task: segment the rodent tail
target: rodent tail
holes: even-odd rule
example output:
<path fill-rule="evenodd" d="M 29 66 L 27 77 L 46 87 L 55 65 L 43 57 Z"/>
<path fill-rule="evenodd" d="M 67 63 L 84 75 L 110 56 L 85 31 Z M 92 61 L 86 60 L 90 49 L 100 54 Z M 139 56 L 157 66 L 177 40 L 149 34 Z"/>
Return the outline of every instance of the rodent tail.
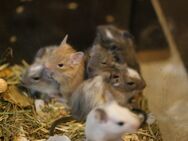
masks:
<path fill-rule="evenodd" d="M 50 128 L 49 132 L 50 136 L 53 136 L 54 135 L 55 127 L 60 124 L 72 121 L 73 120 L 75 119 L 73 117 L 69 115 L 70 116 L 65 116 L 58 119 L 53 122 Z"/>

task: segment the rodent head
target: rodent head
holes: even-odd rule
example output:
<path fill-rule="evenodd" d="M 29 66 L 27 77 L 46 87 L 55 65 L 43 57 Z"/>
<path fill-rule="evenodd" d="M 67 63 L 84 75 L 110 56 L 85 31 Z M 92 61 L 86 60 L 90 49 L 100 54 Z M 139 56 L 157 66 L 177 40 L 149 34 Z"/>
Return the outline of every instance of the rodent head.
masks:
<path fill-rule="evenodd" d="M 111 69 L 106 70 L 105 77 L 104 77 L 107 83 L 109 83 L 115 88 L 118 90 L 127 92 L 131 92 L 136 91 L 140 92 L 145 88 L 146 84 L 144 80 L 140 74 L 135 70 L 130 68 L 126 64 L 122 64 L 114 63 L 113 67 L 111 67 Z"/>
<path fill-rule="evenodd" d="M 102 47 L 98 44 L 96 45 L 95 45 L 90 49 L 89 54 L 88 60 L 87 63 L 87 73 L 89 76 L 93 76 L 97 73 L 101 71 L 102 71 L 110 66 L 111 66 L 112 62 L 114 62 L 114 58 L 112 54 L 106 49 Z"/>
<path fill-rule="evenodd" d="M 97 27 L 97 36 L 95 40 L 95 43 L 99 43 L 108 48 L 113 49 L 111 50 L 119 49 L 123 47 L 124 47 L 131 49 L 132 47 L 132 43 L 133 37 L 128 31 L 120 29 L 112 25 L 102 25 Z"/>
<path fill-rule="evenodd" d="M 52 51 L 56 48 L 58 47 L 55 45 L 50 45 L 52 46 L 47 46 L 39 49 L 36 54 L 34 58 L 34 62 L 32 63 L 37 63 L 35 62 L 40 63 L 44 63 L 50 55 Z"/>
<path fill-rule="evenodd" d="M 99 130 L 105 134 L 111 138 L 113 137 L 115 138 L 119 137 L 124 133 L 128 133 L 136 131 L 140 126 L 141 123 L 138 116 L 132 112 L 128 109 L 119 105 L 115 102 L 112 102 L 105 105 L 99 107 L 95 109 L 93 109 L 93 115 L 89 114 L 89 115 L 87 118 L 86 124 L 88 123 L 89 125 L 89 121 L 94 121 L 93 123 L 97 128 L 101 128 Z M 92 117 L 93 118 L 95 119 L 92 120 Z M 90 117 L 91 119 L 89 119 Z"/>
<path fill-rule="evenodd" d="M 58 89 L 59 85 L 56 81 L 49 77 L 49 76 L 45 70 L 44 66 L 41 64 L 35 63 L 33 64 L 27 68 L 26 72 L 23 74 L 21 82 L 23 86 L 29 89 L 40 92 L 49 94 L 50 93 L 58 93 Z"/>
<path fill-rule="evenodd" d="M 84 53 L 82 52 L 76 52 L 70 45 L 66 44 L 64 44 L 64 45 L 57 48 L 52 52 L 45 64 L 45 66 L 51 74 L 53 78 L 59 82 L 60 81 L 64 78 L 69 77 L 70 77 L 75 74 L 75 69 L 77 72 L 77 69 L 81 64 L 84 59 Z"/>

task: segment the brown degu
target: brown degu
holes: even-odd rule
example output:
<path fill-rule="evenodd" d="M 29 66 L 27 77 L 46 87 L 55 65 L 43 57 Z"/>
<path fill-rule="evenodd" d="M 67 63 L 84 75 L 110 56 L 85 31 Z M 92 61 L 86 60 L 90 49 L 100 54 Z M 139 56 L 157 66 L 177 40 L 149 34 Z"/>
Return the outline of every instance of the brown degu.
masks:
<path fill-rule="evenodd" d="M 60 92 L 62 96 L 63 96 L 68 100 L 71 95 L 71 94 L 83 80 L 84 78 L 84 53 L 82 52 L 76 52 L 76 51 L 71 45 L 67 44 L 65 38 L 64 40 L 59 47 L 53 50 L 45 63 L 45 67 L 47 68 L 49 76 L 50 76 L 56 81 L 60 84 Z"/>
<path fill-rule="evenodd" d="M 111 51 L 117 63 L 124 63 L 126 62 L 130 68 L 132 68 L 136 70 L 140 73 L 140 67 L 136 57 L 135 52 L 134 44 L 132 36 L 129 32 L 118 28 L 112 25 L 102 25 L 97 27 L 97 32 L 95 40 L 93 44 L 94 47 L 96 44 L 100 44 L 103 47 Z"/>
<path fill-rule="evenodd" d="M 86 141 L 123 141 L 121 138 L 123 134 L 127 133 L 131 133 L 137 131 L 142 123 L 144 115 L 141 114 L 143 113 L 136 114 L 129 110 L 128 108 L 120 106 L 119 104 L 114 101 L 104 104 L 105 105 L 100 105 L 91 110 L 91 111 L 88 115 L 86 121 L 85 136 L 86 134 Z"/>

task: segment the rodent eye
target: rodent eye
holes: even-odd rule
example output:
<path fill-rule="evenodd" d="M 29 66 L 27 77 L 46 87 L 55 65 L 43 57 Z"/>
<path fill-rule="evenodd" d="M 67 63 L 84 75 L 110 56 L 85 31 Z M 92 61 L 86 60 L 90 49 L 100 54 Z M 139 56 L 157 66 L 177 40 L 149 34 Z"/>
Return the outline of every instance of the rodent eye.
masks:
<path fill-rule="evenodd" d="M 110 50 L 116 50 L 117 48 L 117 47 L 114 43 L 110 48 Z"/>
<path fill-rule="evenodd" d="M 100 63 L 106 65 L 107 64 L 104 60 L 103 62 Z"/>
<path fill-rule="evenodd" d="M 119 78 L 119 76 L 117 75 L 112 75 L 112 78 L 117 79 L 115 78 Z"/>
<path fill-rule="evenodd" d="M 39 77 L 33 77 L 32 79 L 36 81 L 37 81 L 41 78 Z"/>
<path fill-rule="evenodd" d="M 62 68 L 62 67 L 65 65 L 61 63 L 57 65 L 59 66 L 58 67 Z"/>
<path fill-rule="evenodd" d="M 132 82 L 127 82 L 127 84 L 132 86 L 133 85 L 136 83 Z"/>
<path fill-rule="evenodd" d="M 116 62 L 120 62 L 121 61 L 119 56 L 115 55 L 114 57 L 116 61 Z"/>
<path fill-rule="evenodd" d="M 122 126 L 124 125 L 124 122 L 122 121 L 118 122 L 117 121 L 117 125 Z"/>

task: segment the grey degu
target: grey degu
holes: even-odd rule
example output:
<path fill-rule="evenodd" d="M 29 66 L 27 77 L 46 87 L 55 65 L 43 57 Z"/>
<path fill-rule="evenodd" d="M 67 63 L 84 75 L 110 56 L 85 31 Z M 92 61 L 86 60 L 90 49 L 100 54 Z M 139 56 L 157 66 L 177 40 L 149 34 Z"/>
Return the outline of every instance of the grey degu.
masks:
<path fill-rule="evenodd" d="M 42 64 L 35 63 L 33 64 L 28 68 L 27 69 L 25 73 L 23 74 L 21 82 L 24 86 L 30 89 L 31 89 L 35 90 L 39 92 L 50 93 L 48 94 L 53 93 L 57 93 L 58 91 L 58 86 L 57 82 L 50 78 L 46 73 L 44 68 Z"/>
<path fill-rule="evenodd" d="M 21 85 L 29 89 L 32 93 L 39 92 L 41 96 L 41 98 L 43 94 L 45 96 L 43 97 L 49 99 L 47 98 L 53 97 L 59 94 L 59 84 L 53 79 L 49 76 L 47 71 L 44 65 L 44 63 L 50 54 L 51 51 L 57 47 L 58 46 L 48 46 L 43 48 L 42 48 L 37 52 L 33 62 L 25 71 L 22 76 L 21 81 Z"/>
<path fill-rule="evenodd" d="M 126 62 L 130 68 L 132 68 L 136 70 L 140 73 L 140 67 L 138 61 L 136 57 L 135 50 L 135 46 L 133 41 L 133 37 L 128 31 L 120 29 L 115 26 L 111 25 L 101 25 L 97 27 L 97 30 L 96 37 L 93 44 L 94 45 L 99 44 L 103 47 L 106 48 L 111 51 L 114 56 L 114 57 L 118 63 L 124 63 Z"/>
<path fill-rule="evenodd" d="M 142 118 L 140 118 L 141 116 L 134 113 L 125 107 L 123 107 L 118 104 L 114 101 L 112 102 L 106 103 L 105 105 L 101 105 L 96 107 L 87 115 L 85 133 L 86 137 L 86 141 L 123 141 L 121 138 L 122 135 L 126 133 L 131 133 L 137 131 L 137 130 L 140 126 L 142 123 Z"/>
<path fill-rule="evenodd" d="M 87 56 L 86 71 L 87 75 L 89 78 L 92 77 L 96 75 L 98 71 L 102 71 L 104 69 L 108 67 L 111 67 L 112 63 L 116 62 L 115 61 L 113 54 L 108 50 L 107 49 L 102 47 L 100 44 L 95 44 L 97 45 L 93 45 L 92 48 L 91 48 L 87 50 L 87 54 L 88 58 Z"/>

